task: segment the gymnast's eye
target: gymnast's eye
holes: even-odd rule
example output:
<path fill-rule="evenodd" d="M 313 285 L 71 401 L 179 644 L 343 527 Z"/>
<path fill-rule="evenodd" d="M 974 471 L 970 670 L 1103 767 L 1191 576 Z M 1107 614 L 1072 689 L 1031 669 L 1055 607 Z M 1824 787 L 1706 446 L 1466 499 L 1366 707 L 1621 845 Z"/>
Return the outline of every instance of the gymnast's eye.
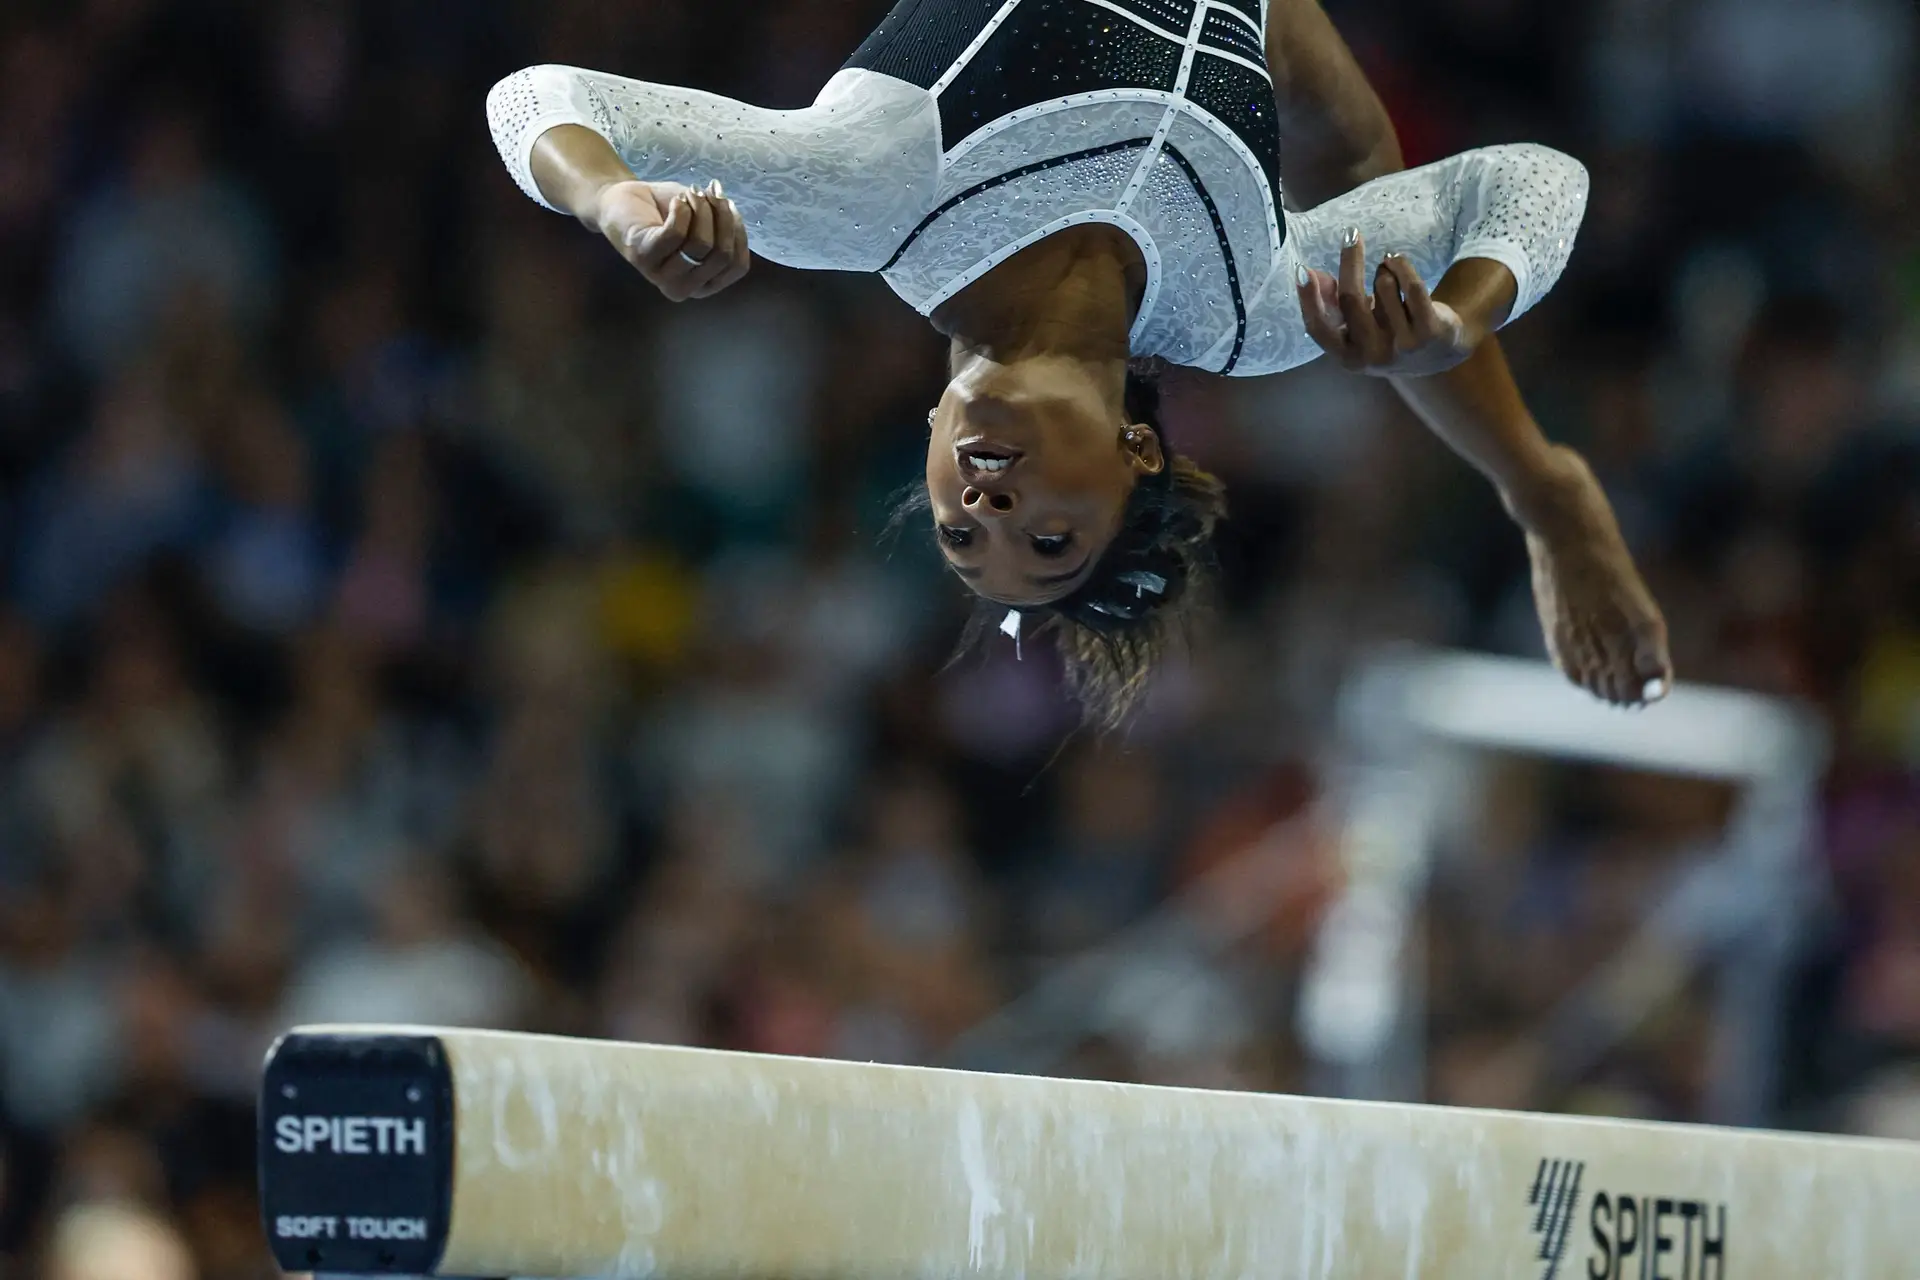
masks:
<path fill-rule="evenodd" d="M 951 526 L 938 526 L 938 536 L 946 545 L 957 548 L 963 548 L 971 544 L 972 534 L 970 530 Z"/>
<path fill-rule="evenodd" d="M 1037 553 L 1045 557 L 1057 557 L 1064 554 L 1071 544 L 1071 534 L 1037 536 L 1031 537 L 1031 543 Z"/>

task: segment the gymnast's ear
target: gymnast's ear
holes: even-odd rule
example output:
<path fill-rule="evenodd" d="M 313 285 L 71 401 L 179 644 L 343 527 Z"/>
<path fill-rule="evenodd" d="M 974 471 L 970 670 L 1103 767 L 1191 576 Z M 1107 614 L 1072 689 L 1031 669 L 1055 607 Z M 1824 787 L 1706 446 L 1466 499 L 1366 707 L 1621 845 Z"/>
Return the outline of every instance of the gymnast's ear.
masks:
<path fill-rule="evenodd" d="M 1165 471 L 1166 461 L 1158 433 L 1150 426 L 1134 424 L 1122 428 L 1121 440 L 1129 465 L 1142 475 L 1157 475 Z"/>

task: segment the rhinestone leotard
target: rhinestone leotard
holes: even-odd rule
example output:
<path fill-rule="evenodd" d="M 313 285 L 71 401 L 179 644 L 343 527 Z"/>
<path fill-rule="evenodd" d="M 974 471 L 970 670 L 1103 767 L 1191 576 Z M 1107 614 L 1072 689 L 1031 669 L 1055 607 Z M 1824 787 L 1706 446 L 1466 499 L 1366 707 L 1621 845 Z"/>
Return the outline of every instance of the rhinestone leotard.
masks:
<path fill-rule="evenodd" d="M 741 210 L 757 254 L 796 267 L 876 272 L 925 315 L 1020 249 L 1075 224 L 1106 223 L 1126 231 L 1142 249 L 1149 282 L 1132 334 L 1133 352 L 1223 373 L 1251 375 L 1289 368 L 1317 357 L 1292 286 L 1296 264 L 1334 270 L 1344 230 L 1358 226 L 1373 258 L 1399 251 L 1432 283 L 1462 257 L 1490 258 L 1510 267 L 1518 283 L 1515 319 L 1553 287 L 1567 261 L 1587 201 L 1587 171 L 1567 155 L 1531 143 L 1484 148 L 1373 182 L 1306 213 L 1283 208 L 1278 173 L 1281 140 L 1263 47 L 1266 0 L 902 0 L 809 107 L 785 112 L 758 108 L 716 95 L 562 66 L 534 66 L 501 80 L 488 97 L 489 122 L 504 162 L 525 192 L 541 201 L 529 167 L 533 144 L 545 130 L 570 122 L 602 133 L 641 179 L 698 183 L 718 177 Z"/>

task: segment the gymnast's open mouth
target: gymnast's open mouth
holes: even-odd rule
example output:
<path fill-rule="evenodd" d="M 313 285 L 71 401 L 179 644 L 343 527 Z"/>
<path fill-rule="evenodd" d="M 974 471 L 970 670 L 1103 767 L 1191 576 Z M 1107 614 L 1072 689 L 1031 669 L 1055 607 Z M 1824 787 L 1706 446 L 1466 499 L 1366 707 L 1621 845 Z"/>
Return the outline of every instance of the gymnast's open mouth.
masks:
<path fill-rule="evenodd" d="M 974 438 L 955 443 L 955 455 L 958 466 L 964 477 L 970 480 L 977 480 L 984 477 L 1001 478 L 1011 471 L 1023 456 L 1023 452 L 1016 448 L 980 438 Z"/>

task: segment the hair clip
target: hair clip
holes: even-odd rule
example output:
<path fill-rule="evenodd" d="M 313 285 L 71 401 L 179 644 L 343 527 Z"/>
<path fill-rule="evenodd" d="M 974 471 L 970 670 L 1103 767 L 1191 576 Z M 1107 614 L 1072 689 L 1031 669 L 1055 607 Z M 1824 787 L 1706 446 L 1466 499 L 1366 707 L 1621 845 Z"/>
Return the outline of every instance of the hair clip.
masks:
<path fill-rule="evenodd" d="M 1000 631 L 1015 641 L 1016 649 L 1016 661 L 1023 661 L 1023 656 L 1021 650 L 1021 638 L 1022 616 L 1019 610 L 1013 609 L 1008 612 L 999 627 Z"/>
<path fill-rule="evenodd" d="M 1136 571 L 1118 576 L 1118 581 L 1126 585 L 1133 585 L 1136 590 L 1136 599 L 1148 592 L 1158 595 L 1163 595 L 1168 585 L 1165 577 L 1146 571 Z"/>

